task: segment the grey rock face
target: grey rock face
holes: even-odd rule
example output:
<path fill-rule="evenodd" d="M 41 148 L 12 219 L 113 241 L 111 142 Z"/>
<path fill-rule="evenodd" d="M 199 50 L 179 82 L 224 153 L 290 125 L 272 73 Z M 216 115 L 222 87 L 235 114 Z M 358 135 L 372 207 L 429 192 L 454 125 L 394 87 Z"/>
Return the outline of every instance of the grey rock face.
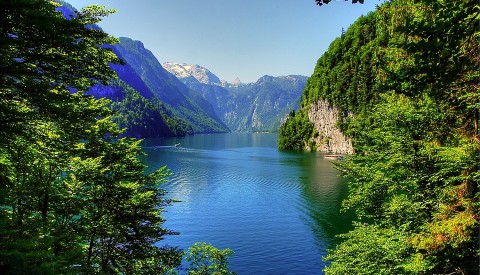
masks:
<path fill-rule="evenodd" d="M 314 128 L 318 131 L 319 135 L 315 139 L 317 147 L 317 151 L 332 153 L 353 154 L 354 152 L 351 139 L 347 137 L 338 129 L 337 124 L 341 112 L 334 106 L 326 100 L 320 100 L 313 104 L 312 104 L 308 112 L 309 120 L 314 124 Z"/>

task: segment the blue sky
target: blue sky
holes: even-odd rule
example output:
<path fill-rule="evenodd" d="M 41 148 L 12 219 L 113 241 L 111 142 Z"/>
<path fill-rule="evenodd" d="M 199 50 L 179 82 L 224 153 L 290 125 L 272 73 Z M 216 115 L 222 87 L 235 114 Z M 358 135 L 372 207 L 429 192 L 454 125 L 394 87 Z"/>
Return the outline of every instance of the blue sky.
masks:
<path fill-rule="evenodd" d="M 161 63 L 166 61 L 201 65 L 209 69 L 220 78 L 232 82 L 237 76 L 244 82 L 253 82 L 263 75 L 279 76 L 293 74 L 300 74 L 310 76 L 313 72 L 317 59 L 327 50 L 330 43 L 341 34 L 342 27 L 346 29 L 360 16 L 374 10 L 376 5 L 384 1 L 374 0 L 366 0 L 364 4 L 353 4 L 340 0 L 334 1 L 321 7 L 316 6 L 313 0 L 138 0 L 69 0 L 68 2 L 78 9 L 90 4 L 100 4 L 118 11 L 104 19 L 100 25 L 105 31 L 116 37 L 126 36 L 143 42 L 146 48 L 152 51 Z"/>

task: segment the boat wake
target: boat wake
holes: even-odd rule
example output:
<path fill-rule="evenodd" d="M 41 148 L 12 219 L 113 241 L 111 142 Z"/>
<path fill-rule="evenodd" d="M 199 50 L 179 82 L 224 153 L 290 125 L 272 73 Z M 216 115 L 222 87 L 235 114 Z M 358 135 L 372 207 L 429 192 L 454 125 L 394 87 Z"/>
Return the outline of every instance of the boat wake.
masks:
<path fill-rule="evenodd" d="M 182 147 L 176 144 L 175 145 L 153 146 L 143 146 L 142 149 L 145 149 L 157 151 L 168 151 L 187 152 L 204 152 L 209 150 L 206 150 L 197 149 Z"/>

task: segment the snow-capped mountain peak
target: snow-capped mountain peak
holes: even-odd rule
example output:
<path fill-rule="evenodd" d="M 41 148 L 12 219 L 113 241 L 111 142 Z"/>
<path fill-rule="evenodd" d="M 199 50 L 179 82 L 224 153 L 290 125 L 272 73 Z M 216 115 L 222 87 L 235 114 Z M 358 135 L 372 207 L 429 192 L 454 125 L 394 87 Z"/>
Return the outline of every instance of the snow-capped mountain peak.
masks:
<path fill-rule="evenodd" d="M 233 82 L 233 84 L 232 82 L 233 86 L 241 86 L 239 85 L 243 84 L 241 80 L 237 77 Z"/>
<path fill-rule="evenodd" d="M 173 74 L 178 78 L 184 78 L 193 77 L 203 84 L 216 85 L 222 86 L 221 80 L 214 74 L 207 69 L 201 66 L 197 65 L 193 65 L 182 63 L 166 62 L 161 65 L 166 69 L 166 70 Z"/>

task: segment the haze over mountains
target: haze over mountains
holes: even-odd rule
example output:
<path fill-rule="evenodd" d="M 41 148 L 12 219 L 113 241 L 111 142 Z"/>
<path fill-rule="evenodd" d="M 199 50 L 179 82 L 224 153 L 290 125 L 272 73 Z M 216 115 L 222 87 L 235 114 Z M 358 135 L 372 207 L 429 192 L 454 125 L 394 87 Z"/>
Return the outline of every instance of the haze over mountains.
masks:
<path fill-rule="evenodd" d="M 114 81 L 108 86 L 96 86 L 89 92 L 98 97 L 106 97 L 114 100 L 112 108 L 118 112 L 117 121 L 122 127 L 127 128 L 127 135 L 138 137 L 182 136 L 187 134 L 200 133 L 226 132 L 230 131 L 225 125 L 215 114 L 209 103 L 202 98 L 196 95 L 174 76 L 165 70 L 149 50 L 145 49 L 142 43 L 128 38 L 121 38 L 120 43 L 112 46 L 114 52 L 125 61 L 126 65 L 112 65 L 112 69 L 117 72 L 119 79 Z"/>
<path fill-rule="evenodd" d="M 282 122 L 292 110 L 299 109 L 300 100 L 308 77 L 296 75 L 275 77 L 265 75 L 253 83 L 244 84 L 237 78 L 231 83 L 221 79 L 206 68 L 198 65 L 167 62 L 162 65 L 150 50 L 145 48 L 142 42 L 122 37 L 117 44 L 110 46 L 114 53 L 126 63 L 122 65 L 111 65 L 112 69 L 118 73 L 118 79 L 112 79 L 107 86 L 98 85 L 90 89 L 89 93 L 98 98 L 104 97 L 112 100 L 111 107 L 115 112 L 114 119 L 121 127 L 126 129 L 125 135 L 142 138 L 181 136 L 198 133 L 253 132 L 277 132 Z M 64 5 L 58 9 L 68 18 L 74 16 L 74 7 L 62 1 Z M 94 24 L 93 28 L 100 28 Z"/>
<path fill-rule="evenodd" d="M 237 80 L 231 83 L 222 80 L 207 69 L 198 65 L 192 65 L 167 62 L 161 65 L 165 68 L 191 89 L 201 94 L 213 107 L 216 113 L 220 118 L 232 131 L 239 132 L 248 132 L 277 131 L 283 118 L 291 111 L 299 107 L 300 96 L 306 84 L 307 77 L 297 75 L 274 77 L 265 75 L 253 83 L 244 84 Z"/>
<path fill-rule="evenodd" d="M 278 130 L 282 121 L 290 111 L 299 108 L 300 98 L 306 83 L 307 77 L 294 75 L 277 77 L 263 76 L 257 82 L 245 84 L 238 79 L 231 83 L 221 79 L 206 68 L 193 64 L 184 64 L 168 62 L 161 64 L 151 52 L 145 48 L 142 42 L 123 37 L 118 44 L 111 46 L 114 52 L 125 61 L 126 65 L 111 65 L 120 78 L 113 81 L 107 86 L 96 86 L 89 92 L 97 97 L 106 97 L 113 100 L 112 108 L 117 111 L 116 120 L 123 127 L 127 129 L 126 135 L 137 137 L 153 137 L 180 136 L 197 133 L 250 132 L 273 132 Z"/>

